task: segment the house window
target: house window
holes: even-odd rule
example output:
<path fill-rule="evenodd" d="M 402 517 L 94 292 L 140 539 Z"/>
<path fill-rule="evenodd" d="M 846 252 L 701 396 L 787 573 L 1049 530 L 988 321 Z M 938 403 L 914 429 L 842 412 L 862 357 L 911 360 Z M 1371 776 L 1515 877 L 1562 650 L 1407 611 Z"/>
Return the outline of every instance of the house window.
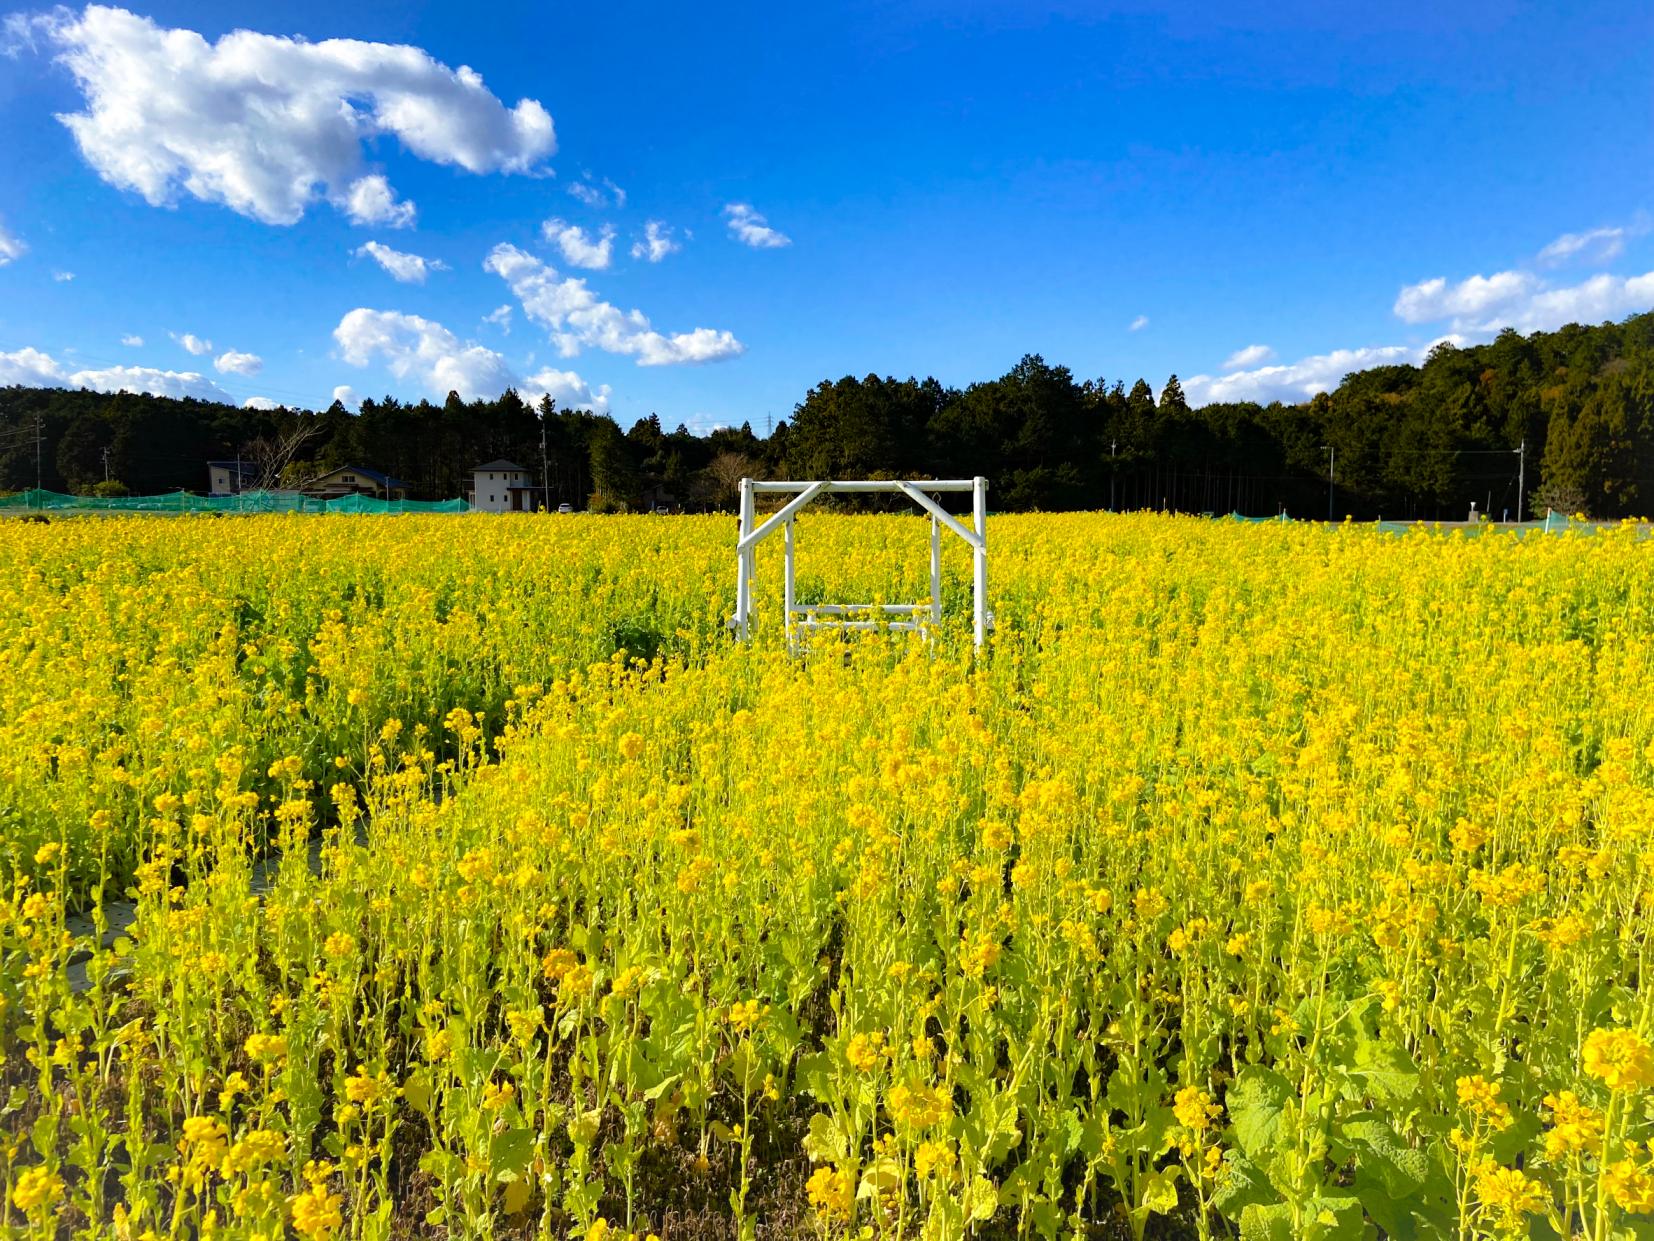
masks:
<path fill-rule="evenodd" d="M 352 483 L 356 482 L 355 475 L 346 475 L 342 476 L 342 481 L 345 483 Z"/>

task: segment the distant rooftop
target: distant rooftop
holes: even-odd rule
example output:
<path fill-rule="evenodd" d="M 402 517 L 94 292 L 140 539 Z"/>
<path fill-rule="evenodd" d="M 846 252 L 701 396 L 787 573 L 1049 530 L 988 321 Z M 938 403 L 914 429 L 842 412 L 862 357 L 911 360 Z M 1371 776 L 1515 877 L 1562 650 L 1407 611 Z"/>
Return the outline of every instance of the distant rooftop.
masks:
<path fill-rule="evenodd" d="M 345 465 L 325 472 L 311 480 L 312 483 L 345 471 L 361 475 L 383 487 L 394 489 L 408 487 L 404 481 L 372 468 L 355 465 Z"/>
<path fill-rule="evenodd" d="M 526 472 L 526 467 L 504 459 L 499 459 L 474 467 L 473 472 L 490 471 L 515 471 Z"/>

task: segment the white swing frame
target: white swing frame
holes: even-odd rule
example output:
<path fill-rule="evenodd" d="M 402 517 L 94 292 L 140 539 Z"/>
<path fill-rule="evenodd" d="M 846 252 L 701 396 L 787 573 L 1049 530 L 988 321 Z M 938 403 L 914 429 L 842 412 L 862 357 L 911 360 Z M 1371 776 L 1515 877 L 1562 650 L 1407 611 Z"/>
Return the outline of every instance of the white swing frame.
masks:
<path fill-rule="evenodd" d="M 981 651 L 994 620 L 987 606 L 987 479 L 979 475 L 971 479 L 914 481 L 886 480 L 740 481 L 740 530 L 737 548 L 737 609 L 729 624 L 738 642 L 749 639 L 752 631 L 756 546 L 779 531 L 784 538 L 784 624 L 791 649 L 796 631 L 827 627 L 850 630 L 926 631 L 942 622 L 940 533 L 944 527 L 962 539 L 973 551 L 973 647 Z M 931 589 L 928 601 L 908 604 L 796 604 L 794 596 L 795 570 L 794 520 L 799 512 L 823 494 L 903 493 L 930 517 Z M 936 493 L 967 493 L 973 496 L 973 526 L 967 527 L 933 499 Z M 760 494 L 790 494 L 792 498 L 760 525 L 756 523 L 756 496 Z M 868 617 L 881 612 L 879 620 Z"/>

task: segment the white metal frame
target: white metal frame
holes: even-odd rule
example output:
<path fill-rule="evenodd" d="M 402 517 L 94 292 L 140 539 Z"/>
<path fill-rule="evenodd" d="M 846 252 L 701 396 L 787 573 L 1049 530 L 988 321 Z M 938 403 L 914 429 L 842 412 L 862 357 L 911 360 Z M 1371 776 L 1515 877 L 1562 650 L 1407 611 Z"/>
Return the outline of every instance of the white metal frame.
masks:
<path fill-rule="evenodd" d="M 986 478 L 979 476 L 972 479 L 931 481 L 871 480 L 762 481 L 744 477 L 740 483 L 740 533 L 737 548 L 737 583 L 736 612 L 730 623 L 738 641 L 751 637 L 756 546 L 780 530 L 784 543 L 784 619 L 789 645 L 796 629 L 810 629 L 828 625 L 840 629 L 923 631 L 941 622 L 941 532 L 944 527 L 965 541 L 973 552 L 973 620 L 975 649 L 981 649 L 994 621 L 987 607 Z M 796 605 L 794 597 L 795 567 L 794 521 L 798 513 L 821 495 L 850 493 L 901 493 L 930 515 L 931 588 L 929 601 L 909 604 L 830 604 Z M 973 524 L 969 528 L 941 507 L 934 494 L 971 492 L 973 499 Z M 756 524 L 755 497 L 759 494 L 789 494 L 793 497 L 761 525 Z M 883 613 L 882 619 L 868 619 L 873 613 Z"/>

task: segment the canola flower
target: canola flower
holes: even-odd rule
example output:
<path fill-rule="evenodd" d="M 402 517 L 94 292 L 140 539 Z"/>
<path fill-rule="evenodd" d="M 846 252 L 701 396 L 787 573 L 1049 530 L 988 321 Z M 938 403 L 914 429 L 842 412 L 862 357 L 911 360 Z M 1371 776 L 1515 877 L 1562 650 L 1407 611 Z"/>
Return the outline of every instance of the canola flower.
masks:
<path fill-rule="evenodd" d="M 1066 514 L 995 519 L 991 578 L 998 629 L 980 660 L 959 617 L 971 566 L 950 547 L 942 583 L 952 618 L 934 638 L 822 639 L 790 658 L 778 633 L 779 557 L 760 556 L 756 642 L 728 643 L 728 520 L 144 519 L 0 526 L 0 566 L 18 587 L 0 599 L 0 1048 L 29 1121 L 0 1127 L 9 1229 L 43 1239 L 82 1219 L 120 1236 L 668 1235 L 686 1196 L 749 1236 L 773 1213 L 823 1237 L 1187 1230 L 1193 1236 L 1625 1235 L 1654 1216 L 1654 1048 L 1642 977 L 1654 904 L 1654 727 L 1642 691 L 1654 678 L 1654 561 L 1633 530 L 1543 540 Z M 912 600 L 929 590 L 923 522 L 823 514 L 800 520 L 800 599 Z M 96 898 L 131 889 L 135 919 L 106 935 Z"/>

